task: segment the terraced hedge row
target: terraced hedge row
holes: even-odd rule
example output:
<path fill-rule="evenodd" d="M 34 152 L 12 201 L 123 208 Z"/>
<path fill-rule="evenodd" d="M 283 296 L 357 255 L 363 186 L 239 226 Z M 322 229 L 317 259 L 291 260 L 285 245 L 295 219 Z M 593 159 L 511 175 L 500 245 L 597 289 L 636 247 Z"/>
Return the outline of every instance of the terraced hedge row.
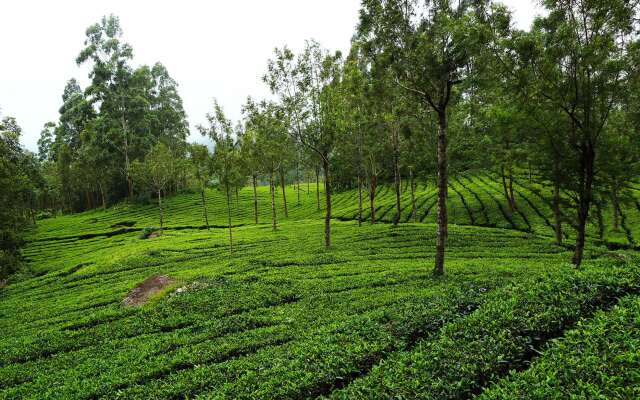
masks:
<path fill-rule="evenodd" d="M 83 240 L 41 248 L 42 264 L 53 254 L 64 268 L 11 284 L 0 293 L 0 398 L 181 398 L 185 396 L 268 397 L 303 398 L 325 395 L 347 388 L 387 358 L 414 348 L 417 343 L 437 337 L 442 327 L 472 315 L 494 291 L 530 276 L 559 275 L 571 270 L 561 262 L 567 257 L 565 250 L 531 234 L 509 230 L 452 226 L 448 276 L 437 280 L 429 274 L 435 236 L 433 225 L 406 224 L 397 228 L 387 225 L 357 227 L 354 222 L 334 222 L 335 246 L 327 251 L 322 247 L 322 221 L 307 221 L 303 223 L 289 222 L 278 232 L 251 226 L 237 228 L 238 252 L 230 258 L 225 244 L 225 230 L 192 230 L 168 231 L 160 238 L 140 240 L 135 232 L 118 236 L 120 242 L 99 251 L 93 241 L 110 242 L 117 237 Z M 151 275 L 168 275 L 188 290 L 180 294 L 170 294 L 141 308 L 123 308 L 120 304 L 128 290 Z"/>
<path fill-rule="evenodd" d="M 598 268 L 557 276 L 538 277 L 511 285 L 491 293 L 479 309 L 465 318 L 446 324 L 433 339 L 420 341 L 415 349 L 397 354 L 375 367 L 368 376 L 356 381 L 348 387 L 332 394 L 332 398 L 351 399 L 355 398 L 378 399 L 398 398 L 415 399 L 452 399 L 467 398 L 479 393 L 488 384 L 498 381 L 510 371 L 528 368 L 531 358 L 538 354 L 541 348 L 548 340 L 559 336 L 581 318 L 590 316 L 599 309 L 608 307 L 627 294 L 640 294 L 640 267 L 635 263 L 614 267 L 605 265 Z M 512 398 L 499 396 L 510 392 L 507 384 L 502 391 L 495 389 L 496 398 Z M 545 380 L 545 371 L 539 369 L 537 378 Z M 622 357 L 638 358 L 634 353 L 621 353 Z M 525 383 L 521 385 L 522 392 L 528 391 Z"/>
<path fill-rule="evenodd" d="M 488 389 L 479 398 L 484 400 L 512 398 L 525 399 L 635 399 L 640 398 L 640 297 L 636 295 L 625 296 L 611 311 L 600 311 L 591 319 L 581 320 L 573 330 L 567 332 L 565 336 L 553 342 L 527 371 L 512 374 Z"/>
<path fill-rule="evenodd" d="M 486 175 L 457 175 L 450 179 L 449 211 L 451 224 L 472 225 L 531 231 L 548 237 L 553 237 L 551 198 L 551 189 L 524 177 L 516 179 L 514 187 L 518 209 L 512 214 L 508 209 L 498 177 Z M 104 211 L 93 211 L 71 216 L 66 216 L 40 221 L 37 240 L 74 240 L 81 235 L 103 234 L 121 230 L 139 230 L 158 224 L 158 209 L 153 203 L 144 206 L 121 204 Z M 170 229 L 191 228 L 205 228 L 199 193 L 177 195 L 166 200 L 166 224 Z M 621 228 L 613 230 L 612 218 L 613 212 L 609 207 L 602 210 L 605 227 L 605 239 L 610 242 L 633 245 L 640 236 L 640 209 L 630 202 L 623 207 Z M 296 185 L 287 186 L 289 220 L 315 219 L 322 217 L 322 200 L 318 211 L 315 193 L 315 184 L 311 184 L 308 191 L 304 183 L 300 188 L 299 204 Z M 417 185 L 416 196 L 418 222 L 435 223 L 436 192 L 433 183 L 425 182 Z M 234 225 L 254 224 L 252 188 L 243 188 L 234 200 L 232 210 Z M 333 216 L 341 220 L 355 220 L 357 216 L 357 191 L 351 190 L 334 195 Z M 392 187 L 380 185 L 376 197 L 376 219 L 382 222 L 391 222 L 395 213 L 395 199 Z M 224 197 L 216 190 L 207 190 L 207 197 L 210 224 L 215 227 L 226 227 L 226 207 Z M 260 186 L 258 190 L 259 221 L 267 225 L 271 219 L 268 187 Z M 411 221 L 411 195 L 405 184 L 401 197 L 401 222 Z M 595 217 L 588 229 L 589 236 L 597 239 L 599 230 Z M 369 219 L 371 215 L 368 198 L 365 192 L 362 218 Z M 283 219 L 282 197 L 276 196 L 278 218 Z M 570 240 L 574 235 L 570 224 L 565 223 L 566 238 Z M 572 210 L 564 210 L 568 217 Z M 636 198 L 640 200 L 639 190 Z"/>

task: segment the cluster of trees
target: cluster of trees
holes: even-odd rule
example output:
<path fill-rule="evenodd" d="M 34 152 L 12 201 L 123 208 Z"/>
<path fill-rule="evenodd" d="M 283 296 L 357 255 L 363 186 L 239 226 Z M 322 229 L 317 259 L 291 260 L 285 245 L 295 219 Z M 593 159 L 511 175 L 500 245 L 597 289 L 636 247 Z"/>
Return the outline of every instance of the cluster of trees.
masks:
<path fill-rule="evenodd" d="M 177 85 L 163 65 L 158 63 L 150 67 L 145 65 L 134 68 L 131 64 L 133 56 L 132 47 L 121 41 L 122 31 L 117 17 L 109 16 L 87 29 L 85 45 L 76 60 L 79 65 L 86 64 L 90 66 L 90 85 L 83 90 L 74 78 L 66 84 L 62 98 L 59 121 L 46 123 L 38 143 L 39 155 L 48 186 L 48 195 L 41 198 L 41 207 L 57 210 L 76 211 L 105 206 L 136 195 L 136 184 L 140 190 L 137 195 L 146 195 L 148 191 L 143 182 L 134 182 L 134 163 L 141 161 L 154 145 L 162 142 L 176 159 L 186 160 L 188 125 Z M 185 177 L 178 174 L 162 185 L 162 191 L 169 187 L 175 192 L 186 185 Z"/>
<path fill-rule="evenodd" d="M 40 171 L 38 161 L 34 154 L 24 150 L 20 145 L 20 137 L 22 130 L 13 117 L 0 118 L 0 259 L 0 280 L 15 272 L 19 263 L 19 248 L 22 243 L 20 234 L 24 228 L 36 221 L 37 198 L 44 184 Z"/>
<path fill-rule="evenodd" d="M 331 187 L 358 187 L 358 209 L 362 210 L 363 185 L 367 181 L 371 210 L 371 222 L 375 222 L 375 194 L 379 178 L 392 183 L 396 194 L 396 225 L 400 218 L 401 179 L 409 179 L 413 198 L 415 176 L 434 177 L 438 192 L 435 274 L 443 274 L 447 227 L 448 174 L 468 170 L 490 170 L 502 178 L 506 203 L 511 212 L 518 210 L 513 189 L 514 173 L 527 170 L 553 187 L 556 241 L 563 243 L 563 224 L 568 223 L 577 231 L 573 263 L 579 267 L 583 257 L 586 224 L 594 214 L 602 227 L 602 206 L 612 204 L 617 225 L 622 199 L 629 198 L 629 184 L 640 171 L 640 143 L 638 111 L 639 54 L 639 5 L 637 1 L 569 0 L 545 0 L 546 16 L 537 18 L 529 31 L 514 29 L 508 8 L 488 0 L 467 1 L 433 0 L 363 0 L 360 20 L 348 57 L 328 52 L 312 41 L 297 55 L 286 48 L 276 50 L 264 79 L 279 101 L 246 106 L 251 112 L 246 127 L 258 136 L 281 135 L 265 140 L 272 146 L 297 149 L 295 154 L 304 154 L 322 167 L 325 189 L 325 245 L 330 246 Z M 263 126 L 252 121 L 268 121 L 270 116 L 274 121 Z M 281 159 L 277 157 L 269 163 L 276 165 Z"/>
<path fill-rule="evenodd" d="M 602 208 L 611 204 L 617 225 L 621 207 L 630 197 L 630 184 L 640 171 L 640 79 L 639 2 L 620 0 L 544 0 L 545 16 L 538 17 L 529 31 L 515 29 L 508 8 L 490 0 L 363 0 L 358 26 L 348 55 L 326 51 L 316 41 L 309 41 L 298 55 L 286 47 L 276 50 L 262 79 L 275 96 L 270 100 L 246 100 L 241 121 L 232 124 L 217 102 L 200 132 L 214 141 L 213 153 L 206 146 L 186 143 L 187 121 L 175 83 L 161 64 L 131 68 L 132 49 L 120 40 L 121 30 L 116 17 L 108 17 L 87 30 L 86 46 L 76 61 L 91 64 L 91 84 L 83 90 L 72 79 L 65 89 L 59 122 L 45 125 L 39 145 L 42 196 L 38 199 L 40 208 L 78 210 L 100 206 L 131 197 L 157 195 L 162 225 L 162 195 L 192 185 L 202 192 L 203 218 L 208 227 L 205 188 L 215 182 L 227 198 L 230 247 L 233 251 L 231 208 L 233 195 L 250 181 L 253 188 L 255 222 L 259 224 L 256 186 L 263 180 L 270 185 L 272 228 L 277 230 L 276 187 L 282 188 L 284 218 L 288 216 L 285 184 L 315 175 L 316 183 L 324 183 L 324 205 L 316 189 L 317 208 L 325 211 L 325 246 L 331 246 L 331 196 L 333 191 L 357 187 L 360 224 L 367 196 L 371 223 L 376 223 L 376 193 L 381 182 L 392 184 L 396 199 L 394 224 L 399 223 L 401 190 L 411 191 L 413 220 L 416 216 L 415 179 L 432 180 L 437 189 L 437 235 L 434 274 L 443 274 L 447 233 L 448 175 L 466 171 L 489 171 L 502 179 L 506 207 L 513 213 L 518 207 L 513 188 L 514 176 L 524 173 L 553 188 L 554 227 L 558 244 L 563 243 L 563 226 L 570 223 L 577 233 L 573 263 L 579 267 L 583 257 L 586 223 L 592 218 L 602 222 Z"/>

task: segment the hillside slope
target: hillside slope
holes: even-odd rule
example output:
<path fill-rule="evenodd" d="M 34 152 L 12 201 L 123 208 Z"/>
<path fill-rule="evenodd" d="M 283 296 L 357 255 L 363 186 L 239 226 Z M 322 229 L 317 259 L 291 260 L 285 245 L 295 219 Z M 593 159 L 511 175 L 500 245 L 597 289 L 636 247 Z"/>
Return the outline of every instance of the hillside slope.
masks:
<path fill-rule="evenodd" d="M 395 394 L 407 398 L 459 398 L 481 393 L 491 382 L 501 382 L 511 370 L 526 370 L 534 357 L 578 322 L 614 305 L 620 297 L 635 299 L 640 291 L 640 263 L 633 253 L 611 253 L 604 247 L 589 245 L 584 270 L 576 271 L 568 263 L 570 251 L 554 244 L 544 216 L 550 211 L 541 192 L 519 185 L 521 212 L 507 219 L 501 208 L 499 186 L 488 177 L 454 178 L 450 198 L 452 220 L 445 278 L 431 276 L 435 237 L 431 200 L 433 187 L 419 185 L 420 223 L 358 225 L 354 220 L 356 194 L 353 190 L 336 195 L 332 249 L 323 248 L 322 210 L 317 210 L 314 186 L 302 187 L 299 206 L 294 188 L 288 186 L 289 218 L 283 219 L 276 233 L 271 230 L 267 188 L 260 187 L 260 224 L 253 225 L 251 189 L 241 190 L 234 211 L 236 251 L 229 255 L 226 228 L 204 229 L 198 194 L 184 194 L 167 199 L 166 221 L 169 228 L 160 238 L 140 239 L 140 229 L 157 224 L 157 207 L 128 205 L 41 221 L 25 251 L 32 272 L 0 290 L 0 399 L 31 398 L 230 398 L 386 398 Z M 162 275 L 172 283 L 139 307 L 123 307 L 123 298 L 141 282 Z M 211 224 L 222 227 L 227 215 L 219 192 L 207 191 Z M 378 196 L 379 216 L 386 222 L 392 217 L 393 197 L 390 188 L 382 187 Z M 403 194 L 403 221 L 410 219 L 410 200 L 407 192 Z"/>

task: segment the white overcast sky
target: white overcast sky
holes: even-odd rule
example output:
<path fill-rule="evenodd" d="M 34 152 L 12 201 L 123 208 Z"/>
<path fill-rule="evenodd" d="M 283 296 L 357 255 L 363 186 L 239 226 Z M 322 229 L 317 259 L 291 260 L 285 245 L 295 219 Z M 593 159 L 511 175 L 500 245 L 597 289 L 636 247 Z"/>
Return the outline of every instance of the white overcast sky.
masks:
<path fill-rule="evenodd" d="M 207 1 L 121 0 L 1 0 L 0 5 L 0 38 L 2 59 L 0 63 L 0 114 L 15 116 L 23 130 L 22 145 L 36 152 L 40 130 L 45 122 L 57 120 L 64 84 L 72 77 L 78 79 L 83 87 L 88 83 L 88 69 L 78 67 L 74 61 L 83 46 L 86 28 L 99 21 L 101 17 L 112 13 L 120 17 L 125 39 L 134 49 L 134 66 L 162 62 L 177 82 L 192 129 L 191 140 L 201 140 L 193 127 L 205 121 L 205 115 L 211 108 L 213 98 L 217 98 L 230 118 L 240 118 L 240 108 L 247 96 L 263 98 L 270 94 L 261 79 L 274 48 L 286 45 L 295 50 L 301 49 L 305 39 L 314 38 L 326 48 L 346 52 L 358 21 L 359 0 L 211 0 Z M 505 0 L 506 4 L 513 10 L 516 26 L 527 29 L 538 11 L 532 0 Z"/>

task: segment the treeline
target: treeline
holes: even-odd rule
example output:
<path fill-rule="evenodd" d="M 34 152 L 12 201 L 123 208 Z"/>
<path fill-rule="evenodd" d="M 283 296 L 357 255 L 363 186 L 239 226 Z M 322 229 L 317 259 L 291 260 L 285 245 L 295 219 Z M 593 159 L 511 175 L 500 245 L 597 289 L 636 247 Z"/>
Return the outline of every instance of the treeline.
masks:
<path fill-rule="evenodd" d="M 41 208 L 77 211 L 106 206 L 127 198 L 134 198 L 133 162 L 144 158 L 154 144 L 160 142 L 166 145 L 175 159 L 185 159 L 187 147 L 188 124 L 176 83 L 161 63 L 150 66 L 132 67 L 133 49 L 121 40 L 122 31 L 117 18 L 110 15 L 87 29 L 85 45 L 76 60 L 78 65 L 89 64 L 90 85 L 83 90 L 74 78 L 66 84 L 62 98 L 59 121 L 45 124 L 38 143 L 39 155 L 48 184 L 47 193 L 41 200 Z M 186 186 L 185 176 L 172 176 L 169 187 L 173 192 Z"/>
<path fill-rule="evenodd" d="M 25 228 L 36 221 L 37 200 L 39 191 L 45 184 L 40 173 L 40 167 L 35 154 L 28 152 L 21 147 L 19 142 L 22 131 L 14 117 L 5 117 L 0 119 L 0 281 L 17 270 L 19 263 L 19 249 L 23 242 L 21 233 Z"/>
<path fill-rule="evenodd" d="M 638 3 L 621 0 L 544 0 L 546 11 L 527 32 L 514 28 L 508 8 L 489 0 L 445 1 L 363 0 L 358 25 L 349 54 L 333 53 L 310 40 L 298 55 L 286 47 L 276 49 L 262 78 L 275 96 L 272 100 L 247 99 L 240 122 L 232 123 L 217 102 L 200 132 L 214 142 L 213 153 L 206 146 L 186 144 L 188 126 L 177 87 L 163 66 L 132 68 L 132 48 L 123 42 L 117 17 L 107 17 L 87 30 L 86 45 L 76 61 L 91 64 L 91 84 L 83 90 L 72 79 L 65 90 L 59 122 L 46 124 L 38 145 L 45 190 L 38 200 L 40 209 L 82 210 L 153 195 L 157 197 L 162 217 L 162 196 L 189 187 L 202 191 L 203 218 L 208 225 L 204 188 L 215 184 L 226 196 L 229 205 L 238 188 L 266 182 L 270 185 L 273 230 L 278 227 L 274 198 L 282 188 L 284 217 L 288 215 L 285 185 L 311 175 L 324 184 L 324 195 L 316 194 L 318 207 L 325 210 L 325 246 L 331 246 L 331 192 L 357 187 L 360 224 L 364 207 L 371 207 L 370 222 L 376 223 L 376 193 L 381 183 L 392 184 L 396 199 L 395 224 L 399 223 L 401 189 L 409 186 L 416 216 L 415 180 L 431 180 L 437 188 L 437 240 L 434 273 L 443 274 L 447 231 L 448 175 L 466 171 L 487 171 L 501 178 L 507 211 L 519 210 L 512 183 L 521 173 L 552 189 L 556 241 L 562 245 L 566 224 L 576 230 L 573 263 L 578 267 L 582 261 L 588 221 L 603 222 L 602 209 L 614 209 L 614 224 L 618 224 L 623 203 L 632 202 L 631 187 L 640 170 L 640 75 L 639 8 Z M 229 212 L 229 240 L 233 250 L 231 216 Z M 255 222 L 260 223 L 255 200 Z"/>

